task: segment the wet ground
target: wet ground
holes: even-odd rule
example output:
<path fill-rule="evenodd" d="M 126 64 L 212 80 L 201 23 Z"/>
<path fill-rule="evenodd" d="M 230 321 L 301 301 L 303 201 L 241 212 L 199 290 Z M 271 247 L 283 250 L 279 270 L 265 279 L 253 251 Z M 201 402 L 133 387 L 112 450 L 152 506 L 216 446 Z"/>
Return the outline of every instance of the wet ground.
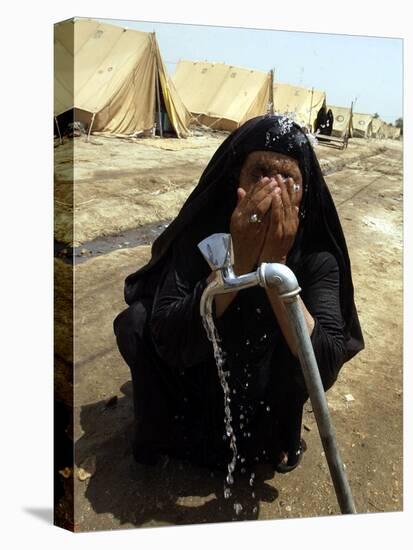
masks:
<path fill-rule="evenodd" d="M 143 245 L 150 245 L 164 230 L 168 225 L 171 220 L 163 220 L 161 222 L 156 221 L 137 228 L 126 230 L 119 234 L 99 237 L 91 241 L 84 243 L 79 246 L 71 247 L 64 243 L 55 241 L 54 246 L 54 250 L 55 256 L 60 258 L 67 263 L 71 263 L 78 264 L 86 261 L 94 257 L 109 253 L 119 249 L 132 248 Z"/>
<path fill-rule="evenodd" d="M 123 281 L 126 276 L 149 260 L 151 239 L 176 212 L 222 136 L 213 136 L 211 142 L 202 137 L 203 148 L 197 142 L 158 146 L 116 141 L 114 152 L 122 162 L 107 165 L 110 150 L 106 143 L 100 147 L 79 142 L 78 180 L 75 185 L 77 234 L 84 238 L 72 243 L 93 253 L 82 253 L 75 267 L 75 418 L 76 466 L 74 474 L 75 498 L 75 529 L 79 531 L 230 521 L 325 516 L 339 512 L 311 407 L 306 404 L 303 431 L 308 448 L 299 467 L 288 475 L 277 474 L 264 466 L 258 468 L 252 493 L 248 478 L 236 480 L 233 499 L 224 499 L 223 473 L 194 467 L 165 457 L 156 467 L 145 467 L 134 462 L 131 453 L 133 411 L 129 370 L 117 351 L 112 330 L 113 319 L 123 308 Z M 344 367 L 336 384 L 327 395 L 340 449 L 359 514 L 402 510 L 402 343 L 402 150 L 401 143 L 353 141 L 345 151 L 319 146 L 317 152 L 338 209 L 346 236 L 352 261 L 357 304 L 366 342 L 366 349 Z M 54 262 L 62 289 L 71 284 L 70 267 L 60 256 Z M 93 194 L 94 213 L 105 212 L 105 216 L 87 214 L 87 194 Z M 134 159 L 132 178 L 123 165 L 127 158 Z M 60 199 L 67 184 L 60 172 Z M 93 172 L 100 164 L 101 177 L 93 179 Z M 233 502 L 239 502 L 243 507 L 237 515 Z M 154 181 L 148 192 L 148 169 Z M 60 328 L 63 334 L 70 328 L 62 321 Z M 159 217 L 154 220 L 154 196 Z M 164 195 L 169 208 L 161 206 Z M 122 205 L 128 205 L 126 215 L 122 210 Z M 139 184 L 146 181 L 140 193 Z"/>

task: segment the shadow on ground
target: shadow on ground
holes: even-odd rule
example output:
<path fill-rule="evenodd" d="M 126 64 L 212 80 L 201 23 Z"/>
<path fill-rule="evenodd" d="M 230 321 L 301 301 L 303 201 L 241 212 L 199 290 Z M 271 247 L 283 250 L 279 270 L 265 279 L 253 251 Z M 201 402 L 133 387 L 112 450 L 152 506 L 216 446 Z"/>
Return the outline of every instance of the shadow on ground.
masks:
<path fill-rule="evenodd" d="M 262 464 L 256 468 L 254 482 L 250 485 L 250 470 L 236 478 L 230 498 L 224 498 L 224 472 L 194 466 L 186 462 L 169 458 L 165 455 L 156 466 L 147 466 L 136 463 L 131 452 L 133 427 L 131 384 L 127 382 L 121 389 L 124 395 L 109 406 L 107 400 L 81 407 L 80 421 L 83 434 L 76 444 L 76 463 L 79 467 L 92 461 L 94 473 L 85 483 L 76 479 L 77 503 L 77 513 L 76 530 L 89 530 L 88 511 L 91 507 L 94 513 L 110 518 L 94 524 L 94 528 L 114 528 L 114 523 L 124 527 L 145 526 L 178 525 L 258 519 L 260 502 L 274 502 L 278 497 L 278 491 L 264 482 L 274 477 L 274 470 Z"/>

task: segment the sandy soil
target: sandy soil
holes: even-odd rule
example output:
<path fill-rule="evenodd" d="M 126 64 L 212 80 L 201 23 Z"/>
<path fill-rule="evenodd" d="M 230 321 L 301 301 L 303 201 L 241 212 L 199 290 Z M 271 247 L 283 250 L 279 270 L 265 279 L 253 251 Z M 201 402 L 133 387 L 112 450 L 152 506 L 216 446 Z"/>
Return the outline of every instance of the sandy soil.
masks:
<path fill-rule="evenodd" d="M 150 247 L 131 244 L 90 259 L 75 267 L 75 416 L 76 466 L 73 478 L 64 481 L 75 486 L 75 530 L 82 531 L 254 519 L 325 516 L 339 511 L 310 404 L 305 407 L 303 434 L 308 446 L 301 465 L 292 473 L 285 476 L 259 468 L 252 498 L 250 488 L 240 481 L 236 485 L 236 499 L 244 507 L 239 515 L 235 514 L 232 501 L 223 498 L 223 478 L 221 474 L 166 459 L 156 467 L 144 467 L 133 462 L 130 452 L 133 415 L 129 369 L 118 354 L 112 330 L 113 317 L 123 308 L 123 279 L 149 259 Z M 318 145 L 317 151 L 342 220 L 352 261 L 357 303 L 367 348 L 344 367 L 335 386 L 328 393 L 328 401 L 340 448 L 359 513 L 402 510 L 402 337 L 402 147 L 400 142 L 352 140 L 345 152 Z M 210 138 L 199 136 L 181 142 L 170 140 L 133 143 L 94 136 L 92 145 L 75 139 L 75 244 L 88 242 L 102 235 L 110 235 L 148 223 L 168 219 L 176 213 L 208 160 L 224 136 L 215 134 Z M 74 210 L 59 204 L 70 197 L 70 152 L 66 143 L 55 150 L 60 163 L 57 167 L 56 200 L 59 240 L 71 243 L 69 222 Z M 56 275 L 62 289 L 70 285 L 70 267 L 60 259 L 55 259 Z M 58 380 L 67 379 L 70 350 L 61 346 L 63 360 L 58 363 Z M 58 332 L 64 340 L 71 319 L 60 318 Z M 66 504 L 63 496 L 57 513 L 64 516 Z M 83 470 L 92 474 L 81 482 Z M 63 401 L 67 398 L 60 389 L 57 396 Z"/>
<path fill-rule="evenodd" d="M 127 140 L 100 136 L 94 137 L 87 143 L 84 137 L 69 141 L 56 148 L 55 191 L 55 237 L 58 241 L 78 246 L 99 236 L 117 234 L 125 230 L 142 226 L 155 221 L 170 219 L 176 216 L 182 204 L 197 182 L 206 164 L 227 134 L 219 132 L 209 135 L 201 135 L 184 140 L 168 139 L 143 139 Z M 359 139 L 351 141 L 348 148 L 343 151 L 322 146 L 323 151 L 328 151 L 322 161 L 323 169 L 327 172 L 335 170 L 351 160 L 363 158 L 383 149 L 383 143 Z"/>

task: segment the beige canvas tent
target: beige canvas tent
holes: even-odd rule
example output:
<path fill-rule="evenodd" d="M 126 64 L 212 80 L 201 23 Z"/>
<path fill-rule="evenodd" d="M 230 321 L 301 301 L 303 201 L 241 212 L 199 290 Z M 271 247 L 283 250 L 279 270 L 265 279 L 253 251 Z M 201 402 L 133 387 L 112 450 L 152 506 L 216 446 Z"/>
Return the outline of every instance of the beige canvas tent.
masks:
<path fill-rule="evenodd" d="M 200 123 L 216 129 L 232 131 L 249 119 L 267 112 L 270 93 L 270 86 L 271 78 L 269 73 L 228 65 L 221 63 L 181 60 L 177 65 L 173 80 L 177 90 L 185 105 Z"/>
<path fill-rule="evenodd" d="M 353 137 L 364 138 L 370 138 L 372 130 L 372 122 L 373 118 L 372 115 L 368 114 L 357 113 L 353 113 Z"/>
<path fill-rule="evenodd" d="M 395 126 L 385 123 L 384 124 L 383 133 L 383 137 L 389 139 L 400 139 L 400 128 L 396 128 Z"/>
<path fill-rule="evenodd" d="M 372 119 L 371 130 L 371 137 L 374 138 L 379 138 L 381 134 L 381 129 L 385 123 L 384 122 L 383 120 L 377 117 Z"/>
<path fill-rule="evenodd" d="M 400 139 L 401 135 L 401 129 L 393 126 L 391 128 L 391 138 L 394 139 Z"/>
<path fill-rule="evenodd" d="M 311 88 L 300 87 L 284 83 L 276 83 L 273 88 L 274 102 L 274 110 L 278 113 L 284 114 L 289 116 L 302 126 L 310 126 L 312 131 L 314 131 L 314 126 L 318 113 L 326 101 L 326 93 L 322 91 Z"/>
<path fill-rule="evenodd" d="M 346 137 L 344 136 L 352 137 L 352 111 L 351 107 L 349 108 L 332 105 L 328 105 L 326 109 L 331 109 L 334 118 L 333 125 L 332 136 L 337 137 Z"/>
<path fill-rule="evenodd" d="M 56 117 L 72 110 L 76 111 L 87 120 L 95 131 L 122 134 L 130 134 L 154 128 L 156 119 L 162 123 L 162 119 L 156 113 L 163 113 L 163 124 L 165 128 L 168 124 L 178 137 L 188 136 L 189 113 L 180 99 L 163 63 L 154 33 L 147 33 L 101 23 L 91 19 L 76 18 L 56 24 L 54 32 L 55 74 L 54 111 Z"/>

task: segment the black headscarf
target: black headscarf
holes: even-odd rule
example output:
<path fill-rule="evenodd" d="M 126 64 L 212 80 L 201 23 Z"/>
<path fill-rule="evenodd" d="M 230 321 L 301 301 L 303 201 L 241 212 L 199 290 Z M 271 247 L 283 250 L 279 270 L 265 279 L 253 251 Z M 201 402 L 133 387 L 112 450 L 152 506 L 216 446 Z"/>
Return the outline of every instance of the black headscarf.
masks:
<path fill-rule="evenodd" d="M 128 276 L 125 281 L 125 301 L 130 304 L 138 300 L 145 300 L 150 302 L 153 297 L 161 270 L 167 261 L 173 245 L 184 231 L 199 223 L 201 214 L 218 201 L 228 206 L 225 213 L 229 218 L 236 204 L 236 192 L 240 170 L 247 155 L 254 151 L 271 151 L 281 153 L 297 160 L 303 177 L 303 195 L 300 208 L 300 222 L 294 244 L 287 260 L 289 267 L 295 271 L 299 269 L 301 258 L 309 253 L 319 251 L 328 251 L 335 256 L 340 270 L 340 299 L 345 328 L 347 347 L 346 361 L 364 347 L 363 339 L 354 301 L 354 294 L 348 250 L 337 212 L 309 138 L 298 125 L 286 117 L 274 115 L 266 115 L 252 118 L 225 139 L 213 156 L 203 173 L 198 184 L 186 201 L 177 217 L 155 241 L 152 247 L 152 256 L 149 263 L 136 272 Z"/>

